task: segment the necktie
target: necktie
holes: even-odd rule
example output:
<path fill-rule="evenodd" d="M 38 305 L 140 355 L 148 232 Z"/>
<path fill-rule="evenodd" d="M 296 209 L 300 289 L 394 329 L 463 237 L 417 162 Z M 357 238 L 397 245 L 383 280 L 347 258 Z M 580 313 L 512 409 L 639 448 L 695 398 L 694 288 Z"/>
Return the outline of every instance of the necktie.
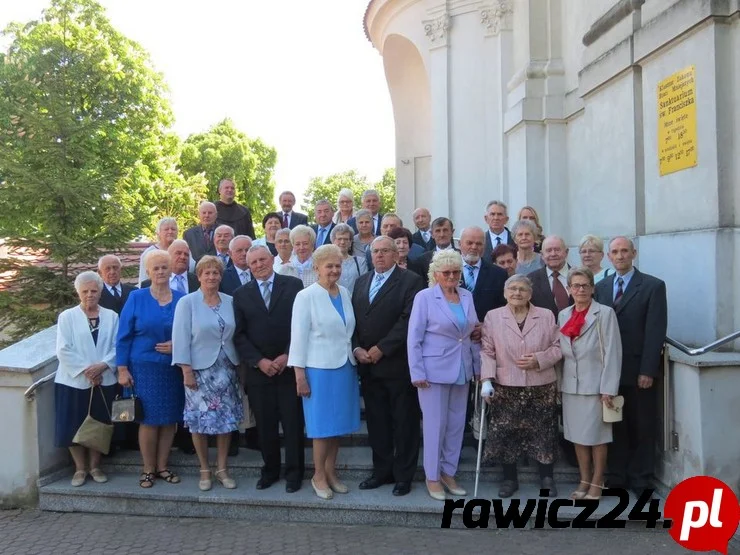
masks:
<path fill-rule="evenodd" d="M 114 286 L 113 288 L 112 286 L 112 294 L 115 299 L 120 299 L 120 295 L 118 291 L 118 288 Z"/>
<path fill-rule="evenodd" d="M 555 302 L 557 307 L 559 311 L 565 309 L 569 304 L 569 299 L 567 291 L 558 278 L 560 274 L 555 270 L 552 274 L 553 281 L 552 290 Z"/>
<path fill-rule="evenodd" d="M 206 248 L 210 248 L 211 241 L 210 230 L 206 229 L 203 229 L 204 241 Z"/>
<path fill-rule="evenodd" d="M 218 256 L 222 262 L 224 266 L 224 268 L 226 268 L 228 264 L 228 255 L 219 253 Z"/>
<path fill-rule="evenodd" d="M 475 267 L 467 264 L 466 263 L 465 268 L 467 271 L 466 280 L 466 289 L 472 292 L 475 286 Z"/>
<path fill-rule="evenodd" d="M 623 288 L 624 281 L 622 277 L 618 277 L 617 282 L 618 287 L 617 289 L 616 296 L 615 294 L 613 305 L 617 305 L 621 299 L 624 293 Z"/>
<path fill-rule="evenodd" d="M 326 229 L 325 228 L 321 228 L 320 227 L 318 236 L 315 247 L 317 248 L 323 245 L 324 243 L 326 233 Z"/>
<path fill-rule="evenodd" d="M 288 212 L 283 214 L 282 227 L 284 228 L 288 228 L 289 226 Z"/>
<path fill-rule="evenodd" d="M 242 285 L 246 284 L 249 280 L 248 273 L 245 271 L 241 271 L 240 269 L 239 273 L 239 277 Z"/>
<path fill-rule="evenodd" d="M 261 284 L 262 288 L 262 296 L 265 303 L 265 307 L 269 309 L 271 296 L 270 285 L 270 281 L 265 281 Z"/>
<path fill-rule="evenodd" d="M 497 236 L 496 239 L 496 245 L 499 246 L 502 242 L 501 237 Z"/>
<path fill-rule="evenodd" d="M 374 299 L 382 285 L 384 278 L 384 274 L 376 274 L 375 278 L 372 283 L 369 293 L 369 300 L 371 304 Z"/>
<path fill-rule="evenodd" d="M 184 282 L 184 276 L 180 275 L 176 275 L 175 278 L 176 286 L 176 290 L 182 293 L 186 293 Z"/>

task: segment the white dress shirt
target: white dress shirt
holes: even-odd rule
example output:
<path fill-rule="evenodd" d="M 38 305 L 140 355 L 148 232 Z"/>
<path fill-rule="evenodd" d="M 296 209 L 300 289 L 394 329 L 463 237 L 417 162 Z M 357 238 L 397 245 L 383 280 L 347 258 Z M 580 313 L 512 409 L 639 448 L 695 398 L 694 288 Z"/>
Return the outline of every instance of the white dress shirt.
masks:
<path fill-rule="evenodd" d="M 177 280 L 177 276 L 182 276 L 182 281 L 184 288 L 186 294 L 190 292 L 188 282 L 187 275 L 187 271 L 180 274 L 171 274 L 169 280 L 171 290 L 179 291 L 178 286 Z"/>
<path fill-rule="evenodd" d="M 491 241 L 492 246 L 494 249 L 497 245 L 498 247 L 497 238 L 500 238 L 501 241 L 500 244 L 508 244 L 509 235 L 507 230 L 505 228 L 500 234 L 496 234 L 491 230 L 488 231 Z"/>
<path fill-rule="evenodd" d="M 569 290 L 567 280 L 567 274 L 569 270 L 569 267 L 566 263 L 559 271 L 558 279 L 565 289 L 569 294 Z M 553 283 L 553 270 L 548 267 L 546 269 L 548 277 L 550 288 L 552 291 Z"/>

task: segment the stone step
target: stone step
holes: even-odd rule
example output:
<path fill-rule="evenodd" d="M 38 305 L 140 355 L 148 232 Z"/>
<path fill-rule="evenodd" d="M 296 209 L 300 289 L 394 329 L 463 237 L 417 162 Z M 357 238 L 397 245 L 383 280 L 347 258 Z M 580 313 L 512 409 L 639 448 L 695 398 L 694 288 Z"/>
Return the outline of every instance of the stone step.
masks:
<path fill-rule="evenodd" d="M 345 480 L 355 480 L 360 481 L 368 477 L 372 470 L 372 453 L 370 447 L 363 446 L 340 447 L 337 463 L 337 467 L 340 477 Z M 250 478 L 259 478 L 263 460 L 259 451 L 248 449 L 240 449 L 237 456 L 229 458 L 229 466 L 234 477 Z M 141 472 L 141 457 L 139 451 L 119 451 L 115 456 L 103 459 L 103 469 L 110 474 Z M 178 450 L 173 450 L 169 462 L 170 468 L 178 474 L 189 475 L 197 475 L 199 469 L 196 456 L 184 454 Z M 461 479 L 471 481 L 475 479 L 477 452 L 474 447 L 466 446 L 462 450 L 457 477 Z M 578 482 L 578 470 L 564 463 L 557 463 L 555 467 L 555 481 Z M 523 483 L 538 484 L 540 480 L 536 464 L 519 467 L 519 480 Z M 481 471 L 481 480 L 490 482 L 502 480 L 501 466 L 483 467 Z M 309 447 L 305 450 L 306 472 L 305 477 L 309 479 L 313 472 L 312 451 Z M 415 480 L 424 481 L 424 474 L 420 464 L 423 458 L 421 452 Z M 209 449 L 209 458 L 215 465 L 216 449 Z"/>
<path fill-rule="evenodd" d="M 39 508 L 50 511 L 103 513 L 181 517 L 221 518 L 283 522 L 310 522 L 440 528 L 444 504 L 431 498 L 423 484 L 414 484 L 409 496 L 393 497 L 391 484 L 369 491 L 359 491 L 357 480 L 344 479 L 351 491 L 344 495 L 336 494 L 332 500 L 322 500 L 315 495 L 309 483 L 305 480 L 301 490 L 293 494 L 285 493 L 283 480 L 266 490 L 255 490 L 253 482 L 238 476 L 238 489 L 226 490 L 215 482 L 212 491 L 199 492 L 197 476 L 184 473 L 182 483 L 174 485 L 158 480 L 151 489 L 141 489 L 138 484 L 138 473 L 110 474 L 108 484 L 98 484 L 89 480 L 83 487 L 71 487 L 70 482 L 71 472 L 63 477 L 40 488 Z M 519 500 L 521 508 L 529 498 L 539 500 L 539 486 L 523 484 L 515 497 L 502 501 L 505 511 L 513 500 Z M 601 500 L 591 519 L 601 517 L 616 506 L 618 499 L 609 497 Z M 496 499 L 497 484 L 487 481 L 481 484 L 478 494 L 479 499 Z M 571 507 L 561 507 L 558 513 L 560 521 L 570 521 L 582 510 Z M 563 498 L 576 487 L 575 481 L 558 483 Z M 455 510 L 450 527 L 462 528 L 462 510 Z M 468 499 L 472 499 L 473 482 L 462 478 L 458 483 L 469 491 Z M 631 495 L 629 508 L 620 513 L 619 519 L 624 520 L 637 499 Z M 535 521 L 534 514 L 523 522 L 523 527 L 533 527 Z M 489 527 L 496 527 L 492 512 Z"/>

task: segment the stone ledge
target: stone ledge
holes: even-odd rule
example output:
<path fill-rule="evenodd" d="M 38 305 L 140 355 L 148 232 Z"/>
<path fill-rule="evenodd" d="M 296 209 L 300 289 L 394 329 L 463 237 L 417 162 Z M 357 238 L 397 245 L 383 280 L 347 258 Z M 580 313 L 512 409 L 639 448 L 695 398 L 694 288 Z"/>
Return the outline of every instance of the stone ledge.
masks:
<path fill-rule="evenodd" d="M 0 370 L 9 372 L 32 373 L 55 361 L 56 357 L 56 324 L 0 351 Z"/>
<path fill-rule="evenodd" d="M 740 353 L 734 352 L 712 352 L 701 355 L 693 356 L 688 355 L 679 350 L 671 346 L 669 348 L 669 356 L 671 361 L 699 368 L 707 369 L 710 367 L 740 367 Z"/>

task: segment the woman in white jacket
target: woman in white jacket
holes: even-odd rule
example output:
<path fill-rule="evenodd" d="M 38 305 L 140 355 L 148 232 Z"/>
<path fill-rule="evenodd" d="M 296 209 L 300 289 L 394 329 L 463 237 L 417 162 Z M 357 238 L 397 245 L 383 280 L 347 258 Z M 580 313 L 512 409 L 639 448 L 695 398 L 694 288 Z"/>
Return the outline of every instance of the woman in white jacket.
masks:
<path fill-rule="evenodd" d="M 75 280 L 75 288 L 80 299 L 80 304 L 61 313 L 58 319 L 57 336 L 57 355 L 59 363 L 55 378 L 55 446 L 69 449 L 75 464 L 75 472 L 71 483 L 74 487 L 83 485 L 89 472 L 94 481 L 101 483 L 108 480 L 100 468 L 101 452 L 72 443 L 73 438 L 90 411 L 94 419 L 110 424 L 110 407 L 115 395 L 116 381 L 115 349 L 119 318 L 115 312 L 99 306 L 99 301 L 104 282 L 96 272 L 88 271 L 79 274 Z M 90 391 L 97 386 L 100 391 Z"/>
<path fill-rule="evenodd" d="M 341 275 L 342 265 L 341 251 L 334 245 L 324 245 L 313 253 L 313 264 L 319 280 L 297 294 L 293 308 L 288 366 L 294 367 L 298 395 L 302 396 L 307 434 L 313 441 L 313 453 L 315 472 L 311 482 L 316 494 L 323 499 L 331 499 L 334 493 L 348 493 L 348 488 L 337 479 L 335 467 L 339 444 L 339 437 L 357 431 L 360 425 L 359 389 L 356 365 L 351 343 L 355 325 L 350 293 L 337 283 Z"/>

